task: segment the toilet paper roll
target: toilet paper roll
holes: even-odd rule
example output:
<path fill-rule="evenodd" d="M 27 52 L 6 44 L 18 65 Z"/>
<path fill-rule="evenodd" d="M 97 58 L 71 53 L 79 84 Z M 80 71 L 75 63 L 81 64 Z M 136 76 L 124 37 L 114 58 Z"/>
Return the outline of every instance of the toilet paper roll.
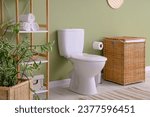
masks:
<path fill-rule="evenodd" d="M 103 43 L 101 42 L 94 41 L 93 44 L 93 49 L 100 50 L 104 49 L 103 48 Z"/>
<path fill-rule="evenodd" d="M 30 22 L 31 23 L 35 21 L 35 16 L 33 14 L 29 13 L 29 14 L 22 15 L 21 14 L 19 18 L 20 22 Z"/>
<path fill-rule="evenodd" d="M 38 24 L 34 22 L 35 23 L 30 23 L 31 29 L 33 31 L 38 31 L 39 29 L 39 25 Z"/>
<path fill-rule="evenodd" d="M 30 28 L 30 23 L 26 22 L 21 22 L 20 25 L 20 30 L 25 31 L 31 31 Z"/>

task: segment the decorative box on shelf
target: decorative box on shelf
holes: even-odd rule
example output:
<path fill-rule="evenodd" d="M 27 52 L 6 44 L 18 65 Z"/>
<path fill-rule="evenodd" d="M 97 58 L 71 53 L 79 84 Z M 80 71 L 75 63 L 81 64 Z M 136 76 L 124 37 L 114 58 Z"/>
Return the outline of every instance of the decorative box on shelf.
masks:
<path fill-rule="evenodd" d="M 103 52 L 105 57 L 107 57 L 107 61 L 105 66 L 104 69 L 104 79 L 110 81 L 120 84 L 124 85 L 133 83 L 140 82 L 145 80 L 145 38 L 137 37 L 129 37 L 126 36 L 122 37 L 106 37 L 104 40 L 104 50 Z"/>
<path fill-rule="evenodd" d="M 46 87 L 44 85 L 44 75 L 43 74 L 41 75 L 35 75 L 32 80 L 33 84 L 33 90 L 34 90 L 36 94 L 45 93 L 49 90 L 46 90 Z"/>
<path fill-rule="evenodd" d="M 33 84 L 33 90 L 37 91 L 42 89 L 44 81 L 43 82 L 44 78 L 44 75 L 37 75 L 35 76 L 34 76 L 32 80 Z"/>

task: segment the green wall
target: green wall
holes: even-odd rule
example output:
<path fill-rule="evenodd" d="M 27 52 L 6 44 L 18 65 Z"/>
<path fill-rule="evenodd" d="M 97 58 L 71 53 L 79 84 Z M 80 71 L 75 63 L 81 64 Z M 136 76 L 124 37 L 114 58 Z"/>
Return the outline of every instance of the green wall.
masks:
<path fill-rule="evenodd" d="M 84 28 L 85 30 L 85 39 L 84 52 L 96 54 L 100 54 L 101 52 L 92 49 L 92 42 L 93 40 L 97 40 L 97 41 L 101 40 L 106 36 L 133 36 L 146 37 L 146 66 L 150 66 L 150 54 L 148 50 L 150 50 L 150 47 L 147 46 L 150 45 L 150 12 L 149 14 L 150 8 L 150 0 L 124 0 L 124 3 L 122 7 L 116 10 L 110 8 L 107 4 L 106 0 L 49 0 L 50 2 L 50 13 L 49 11 L 50 19 L 50 26 L 49 24 L 50 32 L 50 40 L 56 40 L 56 42 L 53 48 L 53 50 L 50 54 L 50 79 L 53 80 L 58 80 L 63 79 L 68 77 L 68 75 L 71 71 L 72 67 L 71 63 L 64 58 L 59 55 L 58 47 L 57 42 L 57 31 L 58 29 L 67 28 Z M 41 9 L 44 9 L 44 4 L 45 4 L 44 0 L 34 0 L 34 13 L 36 16 L 37 22 L 41 22 L 44 23 L 45 21 L 43 17 L 45 17 L 44 11 Z M 14 4 L 13 0 L 4 0 L 7 2 L 9 10 L 9 15 L 10 15 L 14 16 L 15 10 L 12 10 L 14 5 Z M 41 44 L 41 40 L 38 39 L 42 35 L 38 35 L 35 41 L 40 41 Z M 27 1 L 21 0 L 21 3 Z"/>
<path fill-rule="evenodd" d="M 150 12 L 149 14 L 150 8 L 150 0 L 125 0 L 123 6 L 120 8 L 116 10 L 110 8 L 107 4 L 106 0 L 50 0 L 50 39 L 52 40 L 56 39 L 56 43 L 51 54 L 50 64 L 50 68 L 51 80 L 57 80 L 65 78 L 67 78 L 67 74 L 71 71 L 72 67 L 72 65 L 65 59 L 64 58 L 59 56 L 57 41 L 57 35 L 56 31 L 59 29 L 66 28 L 84 28 L 85 30 L 85 39 L 84 52 L 99 54 L 100 52 L 92 49 L 92 41 L 95 40 L 101 40 L 106 36 L 129 36 L 146 37 L 146 66 L 150 65 L 150 52 L 149 54 L 150 47 L 147 46 L 150 45 Z"/>

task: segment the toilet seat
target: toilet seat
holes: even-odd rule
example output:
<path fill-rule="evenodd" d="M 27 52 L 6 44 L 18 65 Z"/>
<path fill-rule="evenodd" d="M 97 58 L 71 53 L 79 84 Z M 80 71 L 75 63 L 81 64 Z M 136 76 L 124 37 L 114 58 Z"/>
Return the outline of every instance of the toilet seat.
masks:
<path fill-rule="evenodd" d="M 89 54 L 85 53 L 81 53 L 83 54 L 75 54 L 70 57 L 77 60 L 86 61 L 96 61 L 94 62 L 101 61 L 106 61 L 107 59 L 107 58 L 102 56 Z"/>

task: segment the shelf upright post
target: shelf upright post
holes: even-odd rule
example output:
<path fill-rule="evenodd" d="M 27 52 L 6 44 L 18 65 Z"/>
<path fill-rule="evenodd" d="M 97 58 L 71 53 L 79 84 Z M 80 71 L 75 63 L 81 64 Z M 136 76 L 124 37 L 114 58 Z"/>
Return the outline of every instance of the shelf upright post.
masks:
<path fill-rule="evenodd" d="M 16 0 L 16 23 L 19 23 L 19 0 Z M 16 39 L 16 44 L 18 44 L 20 40 L 19 39 L 19 34 L 18 32 Z"/>
<path fill-rule="evenodd" d="M 30 10 L 30 13 L 33 13 L 33 0 L 30 0 L 30 8 L 29 6 Z M 32 50 L 33 38 L 33 33 L 30 33 L 30 42 L 31 48 Z"/>
<path fill-rule="evenodd" d="M 3 21 L 3 2 L 4 1 L 0 0 L 0 23 L 4 22 Z"/>
<path fill-rule="evenodd" d="M 16 3 L 16 23 L 19 23 L 19 0 L 16 0 L 15 5 Z M 16 44 L 19 44 L 20 40 L 19 37 L 19 33 L 17 33 L 16 38 Z M 17 70 L 20 71 L 20 66 L 18 64 Z M 20 74 L 18 74 L 17 77 L 20 78 Z"/>
<path fill-rule="evenodd" d="M 50 73 L 49 66 L 49 60 L 47 59 L 51 58 L 49 56 L 49 52 L 46 52 L 46 58 L 48 61 L 46 64 L 46 90 L 48 90 L 48 93 L 47 91 L 46 96 L 47 100 L 49 97 L 49 79 L 50 75 L 49 71 Z M 46 0 L 46 29 L 48 32 L 46 32 L 46 43 L 48 43 L 49 42 L 49 0 Z"/>
<path fill-rule="evenodd" d="M 30 13 L 34 12 L 33 11 L 33 0 L 30 0 Z"/>
<path fill-rule="evenodd" d="M 0 23 L 4 22 L 4 1 L 2 0 L 0 0 Z"/>

